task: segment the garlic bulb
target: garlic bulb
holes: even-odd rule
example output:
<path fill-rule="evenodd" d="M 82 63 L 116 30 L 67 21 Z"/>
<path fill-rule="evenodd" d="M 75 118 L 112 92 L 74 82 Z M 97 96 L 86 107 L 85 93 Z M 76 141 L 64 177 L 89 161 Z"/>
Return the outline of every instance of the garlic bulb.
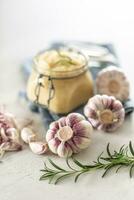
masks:
<path fill-rule="evenodd" d="M 19 132 L 17 128 L 17 125 L 15 121 L 15 117 L 10 113 L 8 113 L 4 111 L 2 112 L 0 112 L 0 155 L 3 156 L 6 151 L 18 151 L 22 149 L 22 146 L 19 140 Z"/>
<path fill-rule="evenodd" d="M 47 149 L 48 151 L 48 147 L 47 143 L 39 142 L 31 142 L 30 141 L 29 146 L 33 153 L 40 155 L 46 153 Z"/>
<path fill-rule="evenodd" d="M 121 102 L 120 101 L 115 99 L 116 98 L 112 96 L 102 95 L 96 95 L 90 99 L 84 109 L 84 113 L 86 117 L 87 117 L 89 121 L 93 126 L 94 127 L 100 130 L 101 129 L 105 131 L 110 132 L 114 131 L 119 127 L 121 126 L 124 120 L 125 112 Z"/>
<path fill-rule="evenodd" d="M 127 100 L 129 96 L 129 82 L 126 76 L 122 70 L 114 66 L 111 66 L 106 68 L 102 70 L 101 70 L 97 77 L 96 81 L 96 85 L 97 93 L 101 94 L 105 94 L 111 96 L 113 96 L 122 101 L 125 100 Z"/>
<path fill-rule="evenodd" d="M 84 116 L 80 114 L 76 113 L 72 113 L 64 117 L 60 118 L 59 120 L 51 123 L 46 135 L 46 140 L 48 143 L 49 148 L 53 153 L 57 154 L 61 157 L 70 157 L 73 153 L 77 153 L 84 149 L 88 147 L 90 142 L 90 133 L 92 132 L 92 128 L 91 124 L 87 121 L 86 121 Z"/>
<path fill-rule="evenodd" d="M 30 128 L 26 127 L 22 129 L 21 132 L 21 139 L 26 143 L 32 142 L 35 141 L 36 137 L 36 135 Z"/>

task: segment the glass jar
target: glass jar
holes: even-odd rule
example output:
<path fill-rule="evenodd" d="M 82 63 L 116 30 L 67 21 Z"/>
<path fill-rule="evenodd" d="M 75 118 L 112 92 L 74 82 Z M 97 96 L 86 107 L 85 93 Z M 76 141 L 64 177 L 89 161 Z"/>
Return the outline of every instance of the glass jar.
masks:
<path fill-rule="evenodd" d="M 81 105 L 86 103 L 88 100 L 93 94 L 93 84 L 92 77 L 88 68 L 88 64 L 87 60 L 84 55 L 79 52 L 80 56 L 83 56 L 84 60 L 85 60 L 83 65 L 77 68 L 75 66 L 71 68 L 71 67 L 66 70 L 61 70 L 61 71 L 49 68 L 46 68 L 44 71 L 40 70 L 40 65 L 39 58 L 41 54 L 39 54 L 35 57 L 33 66 L 33 70 L 30 76 L 27 87 L 27 94 L 29 99 L 33 102 L 43 107 L 47 108 L 51 111 L 58 114 L 65 114 L 70 112 Z"/>

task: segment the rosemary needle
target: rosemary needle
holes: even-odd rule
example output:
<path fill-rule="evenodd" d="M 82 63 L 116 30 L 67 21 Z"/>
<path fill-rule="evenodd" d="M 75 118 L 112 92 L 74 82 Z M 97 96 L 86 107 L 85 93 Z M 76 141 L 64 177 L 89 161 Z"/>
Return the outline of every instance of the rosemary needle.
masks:
<path fill-rule="evenodd" d="M 74 178 L 74 180 L 76 183 L 80 176 L 87 172 L 90 172 L 100 170 L 104 170 L 102 177 L 105 177 L 111 169 L 116 168 L 116 173 L 123 167 L 127 167 L 129 171 L 130 179 L 133 175 L 134 165 L 134 150 L 131 140 L 126 148 L 124 144 L 118 151 L 114 151 L 113 154 L 110 150 L 110 146 L 109 142 L 106 148 L 107 156 L 104 157 L 102 152 L 93 163 L 93 164 L 86 165 L 82 163 L 73 157 L 70 159 L 68 158 L 66 159 L 67 169 L 65 169 L 62 167 L 61 167 L 54 162 L 50 159 L 48 160 L 51 167 L 48 167 L 45 162 L 44 165 L 44 169 L 41 170 L 42 174 L 43 173 L 41 177 L 40 176 L 40 180 L 48 180 L 50 184 L 51 183 L 57 184 L 59 182 L 63 179 L 69 177 L 73 176 Z"/>

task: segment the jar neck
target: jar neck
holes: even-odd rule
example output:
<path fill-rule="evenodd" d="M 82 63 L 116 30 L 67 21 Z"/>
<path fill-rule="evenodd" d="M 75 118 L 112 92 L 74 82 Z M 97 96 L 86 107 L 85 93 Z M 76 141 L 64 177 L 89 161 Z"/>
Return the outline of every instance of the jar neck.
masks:
<path fill-rule="evenodd" d="M 46 72 L 42 73 L 38 71 L 38 66 L 34 64 L 33 68 L 35 72 L 39 74 L 43 77 L 43 76 L 46 77 L 51 77 L 53 79 L 67 79 L 76 77 L 83 74 L 84 73 L 88 70 L 88 65 L 85 65 L 79 68 L 69 71 L 58 71 L 50 70 L 46 70 L 44 71 Z"/>
<path fill-rule="evenodd" d="M 54 79 L 58 79 L 71 78 L 78 76 L 82 74 L 88 70 L 89 59 L 88 61 L 88 59 L 83 52 L 77 51 L 79 50 L 74 50 L 68 49 L 68 51 L 72 52 L 72 51 L 76 52 L 80 57 L 81 55 L 82 60 L 83 60 L 80 66 L 74 66 L 74 68 L 70 69 L 68 68 L 64 70 L 57 70 L 54 68 L 47 68 L 42 71 L 42 68 L 41 71 L 39 65 L 39 61 L 40 55 L 43 53 L 36 54 L 38 55 L 34 58 L 33 63 L 34 63 L 33 67 L 35 71 L 39 74 L 42 74 L 42 76 L 50 77 Z M 59 52 L 59 50 L 56 51 Z"/>

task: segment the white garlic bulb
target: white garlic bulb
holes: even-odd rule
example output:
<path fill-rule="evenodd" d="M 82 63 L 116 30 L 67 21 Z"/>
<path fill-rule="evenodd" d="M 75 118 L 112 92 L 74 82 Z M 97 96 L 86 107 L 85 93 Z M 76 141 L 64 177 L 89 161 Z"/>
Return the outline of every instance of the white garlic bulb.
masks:
<path fill-rule="evenodd" d="M 107 94 L 105 95 L 113 96 L 122 101 L 127 100 L 129 96 L 129 82 L 125 74 L 124 73 L 121 69 L 114 66 L 111 66 L 106 68 L 102 70 L 101 70 L 96 79 L 96 85 L 97 93 L 100 94 Z"/>
<path fill-rule="evenodd" d="M 43 142 L 31 142 L 30 141 L 29 146 L 33 153 L 40 155 L 46 153 L 47 149 L 48 151 L 48 147 L 47 143 Z"/>
<path fill-rule="evenodd" d="M 103 130 L 107 132 L 111 132 L 114 131 L 121 126 L 124 121 L 125 113 L 122 103 L 114 97 L 113 96 L 101 95 L 95 95 L 94 97 L 90 98 L 87 104 L 84 109 L 84 113 L 93 127 L 97 128 L 99 130 Z"/>
<path fill-rule="evenodd" d="M 72 113 L 64 117 L 60 118 L 59 120 L 54 122 L 50 124 L 49 130 L 47 132 L 46 136 L 46 140 L 48 143 L 49 148 L 53 153 L 57 154 L 61 157 L 70 157 L 73 153 L 77 153 L 84 149 L 88 147 L 90 142 L 90 135 L 92 131 L 92 127 L 90 123 L 87 121 L 86 121 L 84 116 L 80 114 L 76 113 Z"/>
<path fill-rule="evenodd" d="M 27 127 L 26 127 L 22 129 L 21 132 L 21 139 L 26 143 L 32 142 L 35 141 L 36 137 L 36 135 L 32 130 L 31 128 Z"/>

